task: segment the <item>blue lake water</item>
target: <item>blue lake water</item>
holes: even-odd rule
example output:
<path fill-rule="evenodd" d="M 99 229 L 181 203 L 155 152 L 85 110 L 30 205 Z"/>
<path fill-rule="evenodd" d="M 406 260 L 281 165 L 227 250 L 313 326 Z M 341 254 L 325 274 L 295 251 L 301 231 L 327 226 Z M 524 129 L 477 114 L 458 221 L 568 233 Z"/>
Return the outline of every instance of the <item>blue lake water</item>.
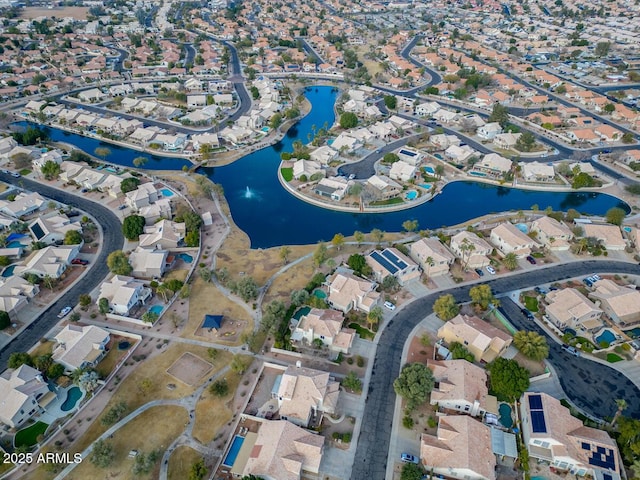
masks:
<path fill-rule="evenodd" d="M 311 112 L 292 127 L 281 142 L 250 154 L 227 166 L 204 168 L 199 171 L 209 176 L 213 181 L 222 185 L 235 223 L 250 236 L 252 248 L 265 248 L 282 245 L 307 244 L 330 240 L 337 232 L 350 236 L 356 230 L 366 233 L 375 228 L 390 232 L 399 231 L 404 220 L 418 220 L 420 229 L 432 229 L 460 223 L 486 214 L 514 210 L 525 210 L 536 204 L 542 210 L 550 206 L 555 211 L 564 211 L 573 208 L 584 214 L 603 215 L 610 208 L 619 206 L 629 211 L 628 205 L 608 194 L 585 192 L 548 192 L 520 190 L 469 181 L 450 183 L 431 201 L 407 210 L 398 212 L 367 214 L 338 212 L 314 206 L 292 196 L 280 184 L 276 176 L 281 151 L 291 151 L 293 142 L 298 139 L 306 144 L 312 131 L 334 123 L 334 104 L 339 92 L 334 87 L 307 87 L 305 94 L 313 106 Z M 107 146 L 112 152 L 106 161 L 132 167 L 134 158 L 141 156 L 141 152 L 105 144 L 95 140 L 49 128 L 52 140 L 67 142 L 91 153 L 99 146 Z M 189 162 L 183 159 L 151 156 L 144 168 L 172 170 L 180 169 Z"/>

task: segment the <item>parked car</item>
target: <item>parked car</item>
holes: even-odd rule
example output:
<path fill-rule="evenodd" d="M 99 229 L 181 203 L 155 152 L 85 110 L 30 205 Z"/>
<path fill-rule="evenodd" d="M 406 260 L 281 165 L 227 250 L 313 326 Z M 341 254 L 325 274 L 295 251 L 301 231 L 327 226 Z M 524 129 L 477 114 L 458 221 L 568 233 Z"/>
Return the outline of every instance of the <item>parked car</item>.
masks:
<path fill-rule="evenodd" d="M 583 283 L 588 287 L 592 287 L 593 285 L 593 283 L 590 278 L 585 278 L 584 280 L 583 278 Z"/>
<path fill-rule="evenodd" d="M 89 264 L 89 261 L 87 260 L 76 258 L 71 261 L 71 264 L 76 265 L 80 265 L 85 266 Z"/>
<path fill-rule="evenodd" d="M 534 290 L 535 292 L 541 295 L 546 295 L 544 294 L 548 293 L 547 289 L 546 289 L 542 287 L 538 286 L 534 288 Z"/>
<path fill-rule="evenodd" d="M 392 302 L 386 301 L 384 302 L 384 306 L 388 309 L 392 311 L 396 309 L 396 307 Z"/>
<path fill-rule="evenodd" d="M 20 178 L 21 176 L 21 174 L 17 172 L 13 172 L 12 171 L 11 176 L 15 178 Z"/>
<path fill-rule="evenodd" d="M 484 272 L 481 269 L 477 268 L 476 267 L 475 272 L 479 275 L 477 276 L 482 277 L 484 276 Z"/>
<path fill-rule="evenodd" d="M 530 255 L 526 257 L 526 259 L 530 264 L 535 265 L 537 263 L 534 257 Z"/>
<path fill-rule="evenodd" d="M 528 319 L 533 320 L 534 318 L 534 314 L 533 316 L 532 312 L 525 308 L 524 307 L 521 311 Z"/>
<path fill-rule="evenodd" d="M 118 209 L 119 210 L 123 210 L 127 208 L 127 205 L 123 204 L 119 206 Z"/>
<path fill-rule="evenodd" d="M 599 275 L 595 274 L 590 277 L 593 283 L 595 283 L 597 281 L 601 280 L 601 277 Z"/>
<path fill-rule="evenodd" d="M 562 349 L 574 356 L 579 357 L 580 355 L 580 353 L 575 347 L 564 344 L 562 345 Z"/>
<path fill-rule="evenodd" d="M 486 266 L 486 269 L 489 274 L 494 275 L 496 274 L 496 270 L 490 265 Z"/>
<path fill-rule="evenodd" d="M 65 306 L 60 312 L 57 317 L 61 319 L 63 318 L 71 312 L 72 308 L 71 306 Z"/>
<path fill-rule="evenodd" d="M 401 456 L 401 460 L 406 463 L 412 463 L 417 464 L 419 463 L 419 459 L 415 456 L 407 453 L 402 453 Z"/>

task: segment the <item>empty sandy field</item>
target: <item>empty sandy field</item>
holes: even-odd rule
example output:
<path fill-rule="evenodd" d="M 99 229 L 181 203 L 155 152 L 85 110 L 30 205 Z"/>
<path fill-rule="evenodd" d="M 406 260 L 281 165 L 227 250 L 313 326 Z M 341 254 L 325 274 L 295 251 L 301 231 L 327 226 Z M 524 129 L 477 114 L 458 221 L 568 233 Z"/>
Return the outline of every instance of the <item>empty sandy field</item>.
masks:
<path fill-rule="evenodd" d="M 29 19 L 33 19 L 41 17 L 50 17 L 63 18 L 70 17 L 77 20 L 86 20 L 89 8 L 87 7 L 77 7 L 69 7 L 55 8 L 27 7 L 21 10 L 21 18 Z"/>

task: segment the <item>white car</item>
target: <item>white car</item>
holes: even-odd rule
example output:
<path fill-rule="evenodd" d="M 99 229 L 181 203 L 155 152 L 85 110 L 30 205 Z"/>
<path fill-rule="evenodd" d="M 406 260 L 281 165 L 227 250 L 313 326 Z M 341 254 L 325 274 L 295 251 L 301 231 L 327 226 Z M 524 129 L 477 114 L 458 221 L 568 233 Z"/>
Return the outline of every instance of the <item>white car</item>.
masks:
<path fill-rule="evenodd" d="M 384 304 L 384 306 L 388 309 L 392 311 L 396 309 L 396 306 L 392 303 L 388 301 L 385 301 Z"/>
<path fill-rule="evenodd" d="M 68 314 L 71 312 L 72 308 L 71 306 L 67 306 L 63 308 L 58 315 L 58 318 L 63 318 Z"/>
<path fill-rule="evenodd" d="M 489 274 L 494 275 L 496 274 L 496 270 L 490 265 L 486 266 L 486 269 Z"/>

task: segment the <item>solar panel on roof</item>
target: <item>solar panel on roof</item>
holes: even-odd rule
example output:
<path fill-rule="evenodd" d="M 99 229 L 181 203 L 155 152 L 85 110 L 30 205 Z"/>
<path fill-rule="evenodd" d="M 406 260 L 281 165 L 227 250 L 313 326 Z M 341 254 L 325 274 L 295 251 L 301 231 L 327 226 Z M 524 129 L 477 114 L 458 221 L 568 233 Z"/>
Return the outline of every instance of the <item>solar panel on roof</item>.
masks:
<path fill-rule="evenodd" d="M 607 453 L 594 452 L 590 458 L 588 463 L 591 465 L 596 466 L 601 468 L 615 470 L 615 458 L 613 450 L 605 449 Z"/>
<path fill-rule="evenodd" d="M 531 411 L 532 431 L 535 433 L 545 433 L 547 432 L 546 428 L 546 424 L 544 416 L 544 411 Z"/>
<path fill-rule="evenodd" d="M 407 267 L 407 264 L 393 253 L 392 251 L 385 249 L 382 253 L 383 256 L 401 270 Z"/>
<path fill-rule="evenodd" d="M 610 475 L 606 473 L 603 473 L 603 479 L 606 480 L 613 480 L 613 477 Z"/>
<path fill-rule="evenodd" d="M 392 274 L 395 274 L 398 270 L 398 268 L 390 262 L 378 252 L 374 251 L 369 255 L 380 264 Z"/>
<path fill-rule="evenodd" d="M 590 444 L 587 442 L 582 442 L 581 445 L 583 450 L 585 450 L 590 451 L 591 449 L 591 444 Z"/>
<path fill-rule="evenodd" d="M 541 396 L 539 395 L 530 395 L 528 398 L 529 406 L 531 410 L 540 410 L 544 407 L 542 407 L 542 403 Z"/>

